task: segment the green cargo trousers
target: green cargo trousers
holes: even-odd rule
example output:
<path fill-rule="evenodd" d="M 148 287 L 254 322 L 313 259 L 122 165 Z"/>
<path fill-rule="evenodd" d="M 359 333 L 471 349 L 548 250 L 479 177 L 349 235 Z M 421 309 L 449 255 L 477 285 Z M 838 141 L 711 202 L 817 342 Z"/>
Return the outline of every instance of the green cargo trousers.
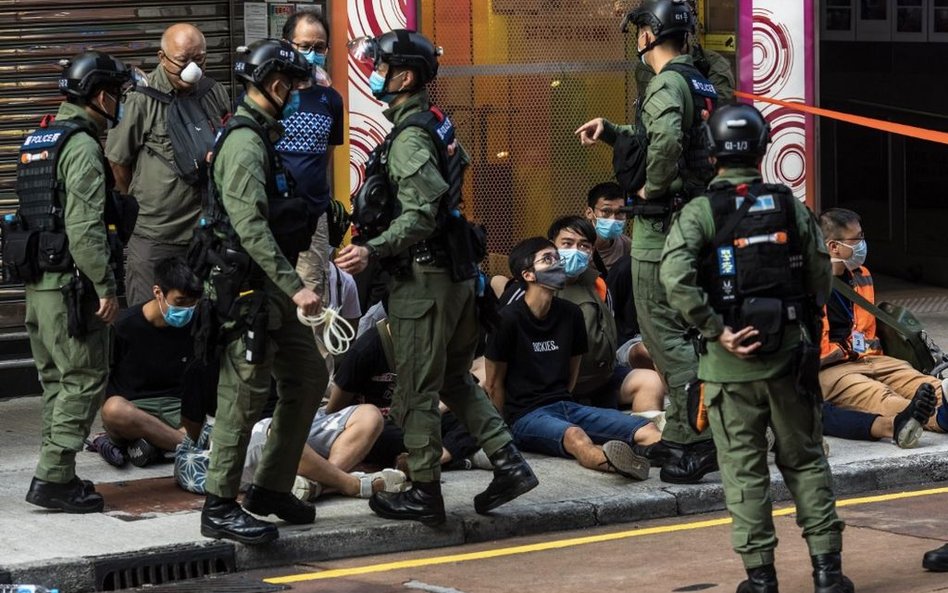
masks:
<path fill-rule="evenodd" d="M 804 399 L 797 393 L 794 379 L 788 375 L 781 378 L 738 383 L 705 383 L 705 399 L 725 492 L 727 508 L 732 518 L 732 544 L 747 569 L 773 563 L 777 540 L 774 529 L 765 431 L 769 423 L 774 431 L 776 463 L 796 504 L 797 524 L 801 527 L 811 555 L 841 552 L 844 523 L 837 516 L 830 471 L 822 450 L 822 430 L 821 407 Z"/>
<path fill-rule="evenodd" d="M 663 439 L 677 444 L 689 444 L 709 440 L 712 436 L 707 432 L 695 433 L 688 422 L 686 385 L 697 378 L 698 360 L 694 347 L 684 336 L 689 326 L 680 313 L 669 306 L 664 288 L 659 279 L 660 261 L 646 261 L 632 257 L 633 293 L 642 338 L 659 372 L 669 389 L 669 403 L 666 409 L 666 424 L 663 430 Z"/>
<path fill-rule="evenodd" d="M 42 442 L 35 477 L 48 482 L 63 483 L 71 481 L 75 475 L 75 456 L 82 448 L 104 395 L 108 373 L 109 343 L 109 328 L 94 315 L 98 301 L 90 298 L 86 304 L 89 332 L 81 339 L 67 337 L 67 312 L 63 294 L 58 290 L 38 290 L 27 284 L 25 323 L 29 336 L 32 353 L 43 389 L 43 409 Z"/>
<path fill-rule="evenodd" d="M 218 389 L 218 402 L 215 422 L 211 437 L 213 443 L 206 481 L 206 492 L 224 498 L 233 498 L 237 496 L 252 427 L 259 418 L 270 393 L 271 375 L 275 378 L 278 396 L 269 435 L 254 477 L 254 484 L 275 492 L 289 492 L 295 479 L 297 469 L 313 418 L 327 387 L 328 377 L 325 363 L 317 348 L 312 331 L 297 321 L 295 305 L 289 297 L 270 285 L 268 289 L 269 326 L 265 360 L 256 366 L 245 361 L 247 349 L 242 335 L 230 342 L 222 356 Z"/>
<path fill-rule="evenodd" d="M 413 263 L 411 277 L 392 279 L 388 307 L 394 350 L 397 381 L 390 414 L 403 431 L 410 476 L 413 481 L 430 482 L 439 480 L 442 449 L 439 399 L 445 403 L 489 456 L 513 440 L 506 425 L 483 391 L 474 384 L 470 371 L 479 334 L 476 318 L 474 281 L 452 282 L 448 270 Z"/>

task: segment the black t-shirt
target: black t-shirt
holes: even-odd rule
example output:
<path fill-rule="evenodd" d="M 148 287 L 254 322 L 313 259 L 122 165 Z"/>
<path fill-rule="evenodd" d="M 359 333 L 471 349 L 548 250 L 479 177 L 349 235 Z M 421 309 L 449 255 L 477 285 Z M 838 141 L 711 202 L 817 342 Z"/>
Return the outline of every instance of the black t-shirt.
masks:
<path fill-rule="evenodd" d="M 169 327 L 155 327 L 144 317 L 143 304 L 139 304 L 121 312 L 114 326 L 113 361 L 107 389 L 107 395 L 119 395 L 129 400 L 159 397 L 182 397 L 185 370 L 194 357 L 194 349 L 190 325 L 181 328 Z"/>
<path fill-rule="evenodd" d="M 570 371 L 570 359 L 587 351 L 587 339 L 582 312 L 578 306 L 558 298 L 554 298 L 547 316 L 541 320 L 534 317 L 524 299 L 518 299 L 501 310 L 501 322 L 488 341 L 486 357 L 493 361 L 507 363 L 504 415 L 508 424 L 512 424 L 526 413 L 544 405 L 572 397 L 569 391 Z"/>
<path fill-rule="evenodd" d="M 617 261 L 609 271 L 606 277 L 606 282 L 614 304 L 614 310 L 619 346 L 641 333 L 637 319 L 637 313 L 634 301 L 631 268 L 631 255 L 625 255 Z"/>
<path fill-rule="evenodd" d="M 384 353 L 378 328 L 373 325 L 358 337 L 335 372 L 333 382 L 342 390 L 362 396 L 364 402 L 375 405 L 381 409 L 390 408 L 396 381 L 396 374 L 390 367 Z"/>

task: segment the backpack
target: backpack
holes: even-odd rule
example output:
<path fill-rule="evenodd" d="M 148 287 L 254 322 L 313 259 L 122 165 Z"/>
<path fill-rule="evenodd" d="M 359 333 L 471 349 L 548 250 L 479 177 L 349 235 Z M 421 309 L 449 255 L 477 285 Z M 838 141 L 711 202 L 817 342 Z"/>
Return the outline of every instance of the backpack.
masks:
<path fill-rule="evenodd" d="M 174 158 L 173 163 L 154 153 L 180 178 L 189 185 L 196 185 L 207 181 L 207 155 L 213 148 L 219 125 L 215 123 L 213 115 L 207 113 L 202 101 L 213 88 L 216 83 L 209 78 L 201 78 L 193 92 L 187 95 L 169 94 L 150 87 L 136 88 L 139 92 L 168 106 L 166 116 L 167 132 L 173 148 Z"/>

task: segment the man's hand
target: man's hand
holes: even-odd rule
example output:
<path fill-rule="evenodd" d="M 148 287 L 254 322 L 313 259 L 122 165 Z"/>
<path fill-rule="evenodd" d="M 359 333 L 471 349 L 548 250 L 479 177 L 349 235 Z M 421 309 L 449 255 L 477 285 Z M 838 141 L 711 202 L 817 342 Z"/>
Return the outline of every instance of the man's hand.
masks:
<path fill-rule="evenodd" d="M 321 298 L 313 290 L 304 288 L 293 295 L 292 300 L 302 311 L 304 315 L 311 316 L 317 315 L 320 311 L 321 307 Z"/>
<path fill-rule="evenodd" d="M 356 274 L 362 271 L 367 267 L 369 259 L 369 249 L 363 246 L 351 244 L 342 249 L 335 260 L 335 264 L 344 271 L 351 274 Z"/>
<path fill-rule="evenodd" d="M 117 297 L 113 296 L 112 297 L 102 298 L 98 299 L 100 304 L 96 314 L 104 323 L 111 324 L 115 319 L 119 310 L 119 303 Z"/>
<path fill-rule="evenodd" d="M 595 144 L 599 139 L 604 130 L 603 118 L 599 117 L 587 122 L 578 128 L 574 133 L 579 136 L 580 141 L 582 146 L 590 146 Z"/>
<path fill-rule="evenodd" d="M 725 326 L 724 330 L 719 337 L 719 342 L 727 351 L 741 359 L 746 359 L 752 357 L 753 353 L 763 344 L 758 341 L 746 346 L 741 345 L 746 339 L 755 337 L 760 333 L 752 326 L 745 327 L 736 333 L 730 327 Z"/>

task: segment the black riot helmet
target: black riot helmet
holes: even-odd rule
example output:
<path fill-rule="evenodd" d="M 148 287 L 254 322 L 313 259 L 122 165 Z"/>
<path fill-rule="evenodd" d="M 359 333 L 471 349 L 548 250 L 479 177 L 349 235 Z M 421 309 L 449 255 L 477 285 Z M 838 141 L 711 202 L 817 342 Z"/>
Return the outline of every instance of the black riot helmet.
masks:
<path fill-rule="evenodd" d="M 644 0 L 641 4 L 626 15 L 622 25 L 622 31 L 626 32 L 630 23 L 638 27 L 649 26 L 656 38 L 656 42 L 644 50 L 647 51 L 666 38 L 675 34 L 692 34 L 695 30 L 695 14 L 687 0 Z"/>
<path fill-rule="evenodd" d="M 84 101 L 92 97 L 94 93 L 103 88 L 119 89 L 131 80 L 131 71 L 126 65 L 107 54 L 96 51 L 89 51 L 59 62 L 63 69 L 59 79 L 59 90 L 66 96 Z"/>
<path fill-rule="evenodd" d="M 710 155 L 721 161 L 742 163 L 756 165 L 758 159 L 764 155 L 770 139 L 770 128 L 761 112 L 751 105 L 738 103 L 719 107 L 703 126 L 705 141 L 709 148 Z"/>
<path fill-rule="evenodd" d="M 271 74 L 277 73 L 285 75 L 292 81 L 302 81 L 311 76 L 311 67 L 302 55 L 297 52 L 289 42 L 275 39 L 257 40 L 248 46 L 241 46 L 236 49 L 237 57 L 234 67 L 234 71 L 237 78 L 243 81 L 245 86 L 253 86 L 264 96 L 279 114 L 282 108 L 282 103 L 278 104 L 265 88 L 264 83 Z"/>
<path fill-rule="evenodd" d="M 373 71 L 378 69 L 379 64 L 383 62 L 391 66 L 410 69 L 418 74 L 420 85 L 425 85 L 436 78 L 439 66 L 438 58 L 443 54 L 443 49 L 435 45 L 422 34 L 404 29 L 396 29 L 377 38 L 363 37 L 355 39 L 347 44 L 352 57 Z M 385 78 L 384 91 L 393 75 L 391 67 Z"/>

